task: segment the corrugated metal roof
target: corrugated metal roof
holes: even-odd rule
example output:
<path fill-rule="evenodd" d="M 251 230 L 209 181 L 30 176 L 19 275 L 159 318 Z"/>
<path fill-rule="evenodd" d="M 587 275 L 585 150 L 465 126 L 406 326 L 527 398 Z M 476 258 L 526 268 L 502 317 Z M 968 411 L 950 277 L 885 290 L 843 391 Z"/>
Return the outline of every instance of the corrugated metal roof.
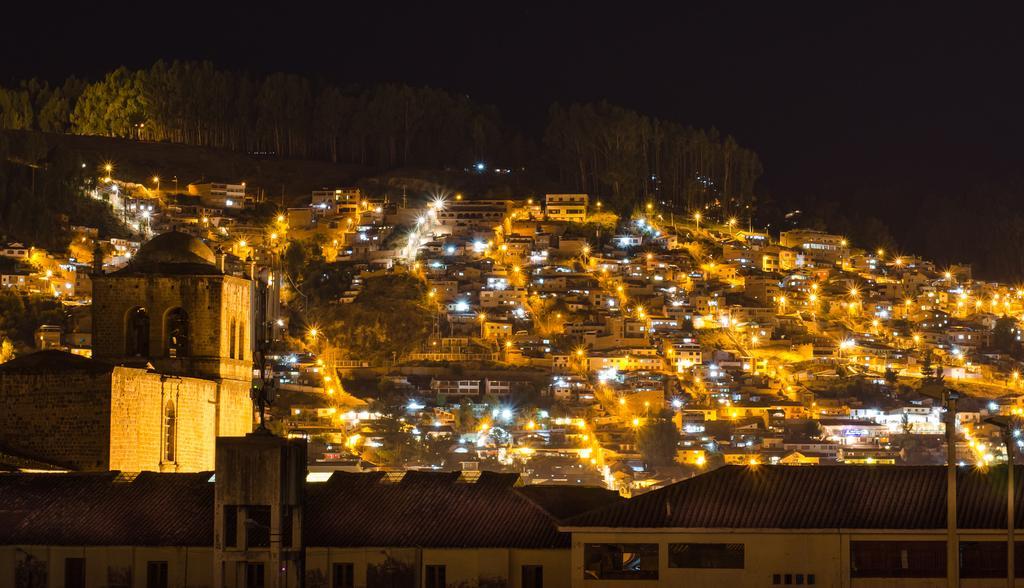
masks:
<path fill-rule="evenodd" d="M 778 466 L 726 466 L 713 471 L 637 497 L 625 502 L 583 514 L 566 522 L 565 527 L 681 528 L 864 529 L 940 529 L 946 527 L 946 469 L 942 466 L 828 466 L 806 467 Z M 972 468 L 958 468 L 958 526 L 969 529 L 998 529 L 1006 527 L 1006 469 L 1004 465 L 983 471 Z M 1017 466 L 1015 472 L 1017 502 L 1024 500 L 1024 466 Z M 1024 524 L 1024 508 L 1017 508 L 1017 526 Z"/>

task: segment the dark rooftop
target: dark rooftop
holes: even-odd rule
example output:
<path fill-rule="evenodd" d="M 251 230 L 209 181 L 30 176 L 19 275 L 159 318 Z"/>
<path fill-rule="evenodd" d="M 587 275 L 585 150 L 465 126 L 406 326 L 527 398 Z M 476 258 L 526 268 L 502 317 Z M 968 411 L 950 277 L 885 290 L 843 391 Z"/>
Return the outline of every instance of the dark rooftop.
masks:
<path fill-rule="evenodd" d="M 566 522 L 564 527 L 682 528 L 865 529 L 945 529 L 946 469 L 942 466 L 829 466 L 807 467 L 777 466 L 726 466 L 713 471 L 602 509 L 583 514 Z M 958 473 L 958 526 L 970 529 L 1005 529 L 1006 520 L 1005 497 L 1006 469 L 1004 465 L 983 472 L 974 468 L 959 468 Z M 1016 500 L 1024 500 L 1024 485 L 1018 485 Z M 1017 525 L 1024 525 L 1024 513 L 1017 510 Z M 1024 466 L 1017 466 L 1014 476 L 1024 476 Z"/>
<path fill-rule="evenodd" d="M 387 483 L 381 471 L 361 474 L 335 472 L 325 483 L 308 483 L 305 487 L 305 544 L 310 546 L 475 547 L 568 548 L 570 537 L 557 529 L 557 518 L 618 500 L 614 493 L 592 488 L 554 487 L 540 489 L 517 487 L 518 475 L 483 471 L 475 482 L 461 482 L 459 473 L 408 472 L 399 483 Z M 211 473 L 183 474 L 141 473 L 133 480 L 114 472 L 86 474 L 0 474 L 0 545 L 141 545 L 212 546 L 214 485 L 210 481 Z"/>
<path fill-rule="evenodd" d="M 9 374 L 29 374 L 40 375 L 77 373 L 100 374 L 112 372 L 113 366 L 99 361 L 58 350 L 43 350 L 16 358 L 0 365 L 0 375 Z"/>

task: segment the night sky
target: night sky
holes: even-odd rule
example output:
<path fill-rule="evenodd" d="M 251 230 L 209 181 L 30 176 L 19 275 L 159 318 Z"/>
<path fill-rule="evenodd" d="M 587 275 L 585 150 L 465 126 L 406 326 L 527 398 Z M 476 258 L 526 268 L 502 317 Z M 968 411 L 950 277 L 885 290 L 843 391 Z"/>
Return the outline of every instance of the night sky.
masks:
<path fill-rule="evenodd" d="M 57 23 L 38 26 L 11 26 L 40 17 L 32 12 L 8 18 L 0 39 L 0 84 L 35 75 L 57 81 L 70 74 L 94 78 L 120 64 L 144 68 L 157 59 L 212 59 L 217 65 L 259 72 L 286 71 L 319 75 L 338 82 L 402 81 L 466 92 L 479 102 L 497 104 L 505 119 L 539 137 L 549 103 L 604 99 L 657 116 L 701 127 L 717 126 L 760 154 L 766 169 L 761 191 L 785 202 L 801 202 L 810 197 L 836 200 L 850 206 L 887 205 L 909 213 L 933 194 L 955 192 L 982 179 L 1015 174 L 1023 155 L 1024 42 L 1020 14 L 970 6 L 970 12 L 924 3 L 849 4 L 764 2 L 677 10 L 654 4 L 618 2 L 607 9 L 596 3 L 563 3 L 559 8 L 484 1 L 432 3 L 418 9 L 383 3 L 338 3 L 330 10 L 286 2 L 265 13 L 249 3 L 242 13 L 210 13 L 207 5 L 168 4 L 158 13 L 98 5 L 60 15 Z"/>

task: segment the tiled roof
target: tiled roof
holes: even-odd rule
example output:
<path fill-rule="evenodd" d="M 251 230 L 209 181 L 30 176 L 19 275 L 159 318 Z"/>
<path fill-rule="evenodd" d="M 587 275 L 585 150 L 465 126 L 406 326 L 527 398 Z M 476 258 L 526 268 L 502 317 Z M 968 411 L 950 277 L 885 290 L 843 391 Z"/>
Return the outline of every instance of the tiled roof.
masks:
<path fill-rule="evenodd" d="M 475 483 L 457 483 L 457 475 L 411 472 L 398 484 L 381 484 L 375 474 L 333 475 L 326 483 L 306 485 L 306 529 L 305 542 L 307 546 L 470 547 L 569 548 L 569 535 L 558 531 L 555 519 L 514 489 L 515 476 L 483 472 Z"/>
<path fill-rule="evenodd" d="M 648 528 L 667 527 L 684 528 L 859 529 L 945 529 L 946 469 L 942 466 L 830 466 L 808 467 L 776 466 L 726 466 L 708 473 L 566 521 L 562 528 L 595 527 Z M 958 470 L 958 526 L 970 529 L 998 529 L 1006 526 L 1006 467 L 993 467 L 986 473 L 971 467 Z M 1024 465 L 1015 468 L 1017 504 L 1024 500 Z M 1018 526 L 1024 525 L 1024 507 L 1016 511 Z"/>
<path fill-rule="evenodd" d="M 600 508 L 619 503 L 625 500 L 618 492 L 603 489 L 598 487 L 577 486 L 539 485 L 528 485 L 517 488 L 517 492 L 525 496 L 554 517 L 560 520 L 567 519 Z"/>
<path fill-rule="evenodd" d="M 213 509 L 214 485 L 208 482 L 212 473 L 180 474 L 141 473 L 131 482 L 118 482 L 117 472 L 88 474 L 0 474 L 0 544 L 57 545 L 211 546 L 213 542 Z"/>
<path fill-rule="evenodd" d="M 481 547 L 568 548 L 570 536 L 558 530 L 556 517 L 537 504 L 556 505 L 571 498 L 530 500 L 516 486 L 518 475 L 483 472 L 474 483 L 459 482 L 459 473 L 409 472 L 400 483 L 388 483 L 381 472 L 358 474 L 338 472 L 325 482 L 305 484 L 305 543 L 310 546 L 409 547 Z M 0 474 L 0 545 L 75 545 L 208 546 L 213 544 L 214 484 L 209 482 L 212 473 L 184 474 L 141 473 L 133 479 L 115 472 L 55 474 Z M 564 488 L 577 494 L 580 489 Z"/>

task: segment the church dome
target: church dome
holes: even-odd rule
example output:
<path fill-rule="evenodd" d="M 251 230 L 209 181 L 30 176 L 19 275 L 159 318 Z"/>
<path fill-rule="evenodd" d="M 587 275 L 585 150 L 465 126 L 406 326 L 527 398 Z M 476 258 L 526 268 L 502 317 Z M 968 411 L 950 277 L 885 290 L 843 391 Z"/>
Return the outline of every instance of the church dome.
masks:
<path fill-rule="evenodd" d="M 188 234 L 176 231 L 172 231 L 157 236 L 144 244 L 122 272 L 129 273 L 163 273 L 186 274 L 190 273 L 207 274 L 220 273 L 217 267 L 216 257 L 212 250 L 201 240 Z"/>

